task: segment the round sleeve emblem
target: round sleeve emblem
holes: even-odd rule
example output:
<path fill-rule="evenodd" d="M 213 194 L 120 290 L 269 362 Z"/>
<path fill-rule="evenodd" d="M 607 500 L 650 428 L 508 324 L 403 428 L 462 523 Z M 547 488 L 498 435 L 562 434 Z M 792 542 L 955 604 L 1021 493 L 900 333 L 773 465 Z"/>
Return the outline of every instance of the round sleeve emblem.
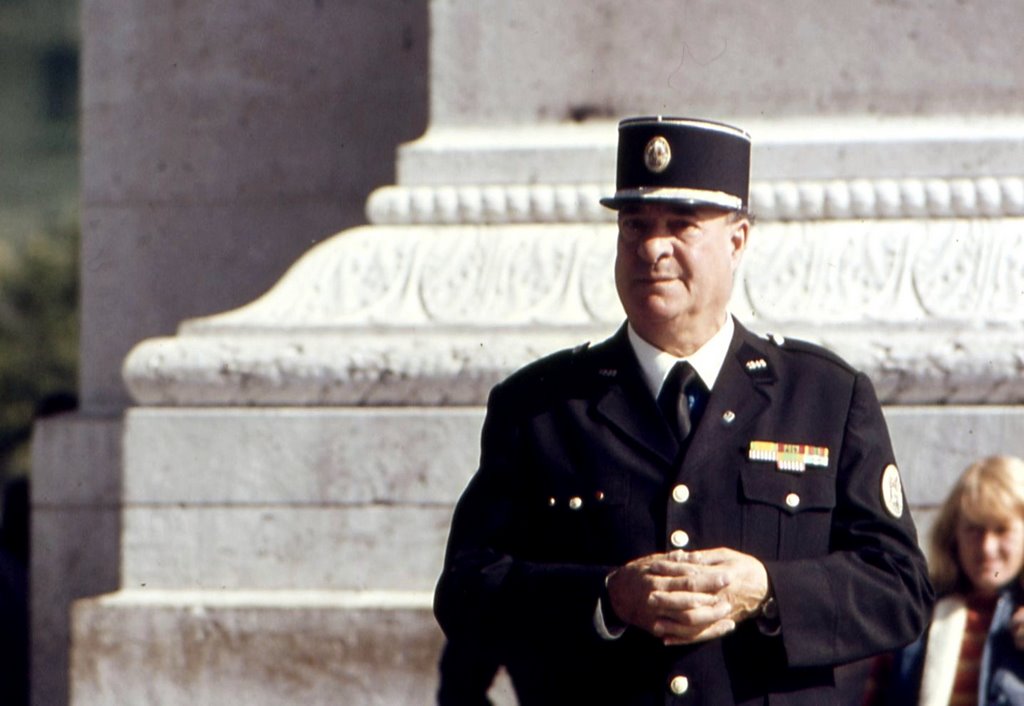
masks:
<path fill-rule="evenodd" d="M 888 513 L 896 518 L 900 518 L 904 510 L 904 502 L 902 485 L 900 475 L 897 468 L 894 464 L 889 464 L 883 471 L 881 479 L 881 496 L 883 505 Z"/>
<path fill-rule="evenodd" d="M 654 136 L 647 144 L 644 151 L 644 162 L 649 171 L 656 173 L 661 173 L 668 167 L 672 157 L 669 143 L 663 136 Z"/>

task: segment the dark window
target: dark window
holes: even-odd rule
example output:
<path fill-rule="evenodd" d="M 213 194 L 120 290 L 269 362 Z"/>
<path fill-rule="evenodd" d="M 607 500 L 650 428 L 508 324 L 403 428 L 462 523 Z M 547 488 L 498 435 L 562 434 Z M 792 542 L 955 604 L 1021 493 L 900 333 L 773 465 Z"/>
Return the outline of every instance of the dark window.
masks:
<path fill-rule="evenodd" d="M 46 117 L 55 121 L 63 121 L 74 120 L 77 115 L 79 66 L 77 49 L 65 46 L 51 48 L 44 53 L 42 61 L 44 96 L 44 106 Z"/>

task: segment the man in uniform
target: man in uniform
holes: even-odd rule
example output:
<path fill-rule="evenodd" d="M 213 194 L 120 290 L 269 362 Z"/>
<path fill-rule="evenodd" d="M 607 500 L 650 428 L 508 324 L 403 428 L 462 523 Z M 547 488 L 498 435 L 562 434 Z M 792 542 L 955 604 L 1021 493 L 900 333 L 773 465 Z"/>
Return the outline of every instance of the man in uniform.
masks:
<path fill-rule="evenodd" d="M 444 566 L 435 597 L 435 612 L 452 645 L 505 663 L 521 704 L 653 704 L 826 706 L 841 703 L 834 668 L 907 643 L 921 633 L 933 598 L 879 403 L 869 379 L 820 346 L 753 335 L 727 313 L 733 280 L 750 235 L 749 198 L 750 137 L 742 130 L 714 122 L 656 117 L 625 120 L 620 124 L 616 194 L 601 202 L 619 213 L 615 282 L 628 322 L 606 342 L 553 354 L 522 369 L 493 389 L 489 400 L 479 469 L 456 507 Z"/>

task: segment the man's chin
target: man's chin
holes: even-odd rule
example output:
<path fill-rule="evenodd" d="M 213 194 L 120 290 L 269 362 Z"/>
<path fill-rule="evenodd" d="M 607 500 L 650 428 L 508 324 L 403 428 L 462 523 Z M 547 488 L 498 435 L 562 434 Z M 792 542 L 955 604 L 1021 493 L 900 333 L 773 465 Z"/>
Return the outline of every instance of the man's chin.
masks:
<path fill-rule="evenodd" d="M 629 317 L 632 322 L 639 322 L 647 326 L 660 327 L 676 319 L 679 315 L 678 309 L 656 299 L 650 299 L 637 308 Z"/>

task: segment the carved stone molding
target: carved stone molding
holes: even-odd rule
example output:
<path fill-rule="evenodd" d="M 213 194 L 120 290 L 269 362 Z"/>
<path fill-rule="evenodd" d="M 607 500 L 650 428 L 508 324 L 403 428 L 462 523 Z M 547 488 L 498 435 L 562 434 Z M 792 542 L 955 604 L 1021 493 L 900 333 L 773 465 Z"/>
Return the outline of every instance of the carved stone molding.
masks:
<path fill-rule="evenodd" d="M 819 220 L 929 218 L 991 218 L 1024 216 L 1024 177 L 984 177 L 980 178 L 874 179 L 782 181 L 754 182 L 751 192 L 751 209 L 760 221 L 815 221 Z M 600 206 L 598 199 L 614 192 L 614 186 L 593 184 L 565 185 L 536 185 L 444 186 L 389 186 L 376 190 L 369 198 L 366 209 L 370 222 L 380 225 L 438 224 L 583 223 L 607 222 L 614 219 L 614 212 Z"/>
<path fill-rule="evenodd" d="M 878 325 L 908 327 L 940 334 L 1005 327 L 1020 331 L 1024 303 L 1024 219 L 950 219 L 926 221 L 899 220 L 866 222 L 838 221 L 825 224 L 779 223 L 754 228 L 739 287 L 733 305 L 751 313 L 757 320 L 792 325 L 851 324 L 867 327 Z"/>
<path fill-rule="evenodd" d="M 143 341 L 126 360 L 123 374 L 138 402 L 154 405 L 481 404 L 493 384 L 519 366 L 549 351 L 610 335 L 623 319 L 611 277 L 616 235 L 611 225 L 534 225 L 365 228 L 344 232 L 308 252 L 269 293 L 243 308 L 217 316 L 184 322 L 177 337 Z M 767 223 L 754 229 L 731 308 L 750 328 L 823 342 L 872 375 L 884 401 L 891 403 L 1010 403 L 1024 400 L 1024 219 L 951 219 Z"/>

